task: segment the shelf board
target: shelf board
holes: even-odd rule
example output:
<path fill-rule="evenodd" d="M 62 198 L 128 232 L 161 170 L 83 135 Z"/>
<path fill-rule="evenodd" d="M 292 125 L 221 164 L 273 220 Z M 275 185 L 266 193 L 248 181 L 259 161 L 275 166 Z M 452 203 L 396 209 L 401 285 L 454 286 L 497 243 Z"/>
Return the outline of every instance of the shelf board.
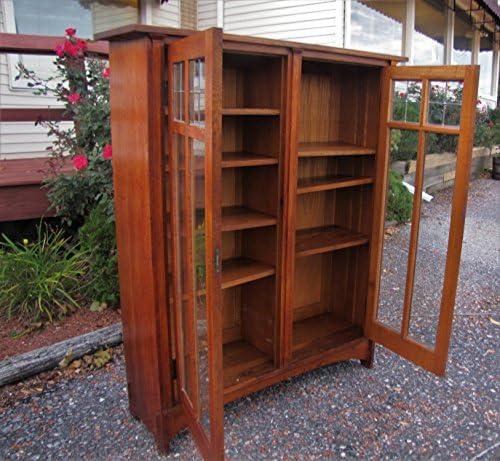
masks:
<path fill-rule="evenodd" d="M 226 260 L 222 262 L 222 289 L 225 289 L 247 283 L 276 274 L 275 273 L 275 268 L 271 265 L 247 258 L 240 257 Z"/>
<path fill-rule="evenodd" d="M 270 357 L 247 342 L 241 340 L 228 343 L 223 345 L 223 365 L 224 387 L 226 388 L 246 382 L 247 382 L 272 370 L 273 364 Z"/>
<path fill-rule="evenodd" d="M 357 232 L 354 232 L 339 226 L 326 226 L 316 228 L 300 230 L 296 232 L 296 246 L 295 244 L 296 257 L 303 257 L 361 245 L 368 243 L 368 236 Z"/>
<path fill-rule="evenodd" d="M 336 318 L 330 311 L 316 316 L 294 322 L 293 326 L 292 343 L 292 354 L 294 359 L 300 359 L 312 355 L 316 355 L 342 344 L 346 343 L 362 336 L 362 330 L 358 326 L 354 325 L 347 321 Z"/>
<path fill-rule="evenodd" d="M 268 116 L 280 115 L 280 110 L 271 108 L 249 108 L 240 107 L 236 108 L 222 108 L 222 115 L 247 115 Z"/>
<path fill-rule="evenodd" d="M 254 166 L 273 165 L 279 163 L 277 158 L 264 155 L 245 152 L 222 152 L 222 168 L 232 168 L 239 167 Z"/>
<path fill-rule="evenodd" d="M 222 231 L 231 231 L 262 227 L 273 225 L 277 224 L 277 219 L 270 215 L 248 208 L 241 206 L 222 207 Z"/>
<path fill-rule="evenodd" d="M 308 142 L 306 143 L 299 143 L 298 152 L 299 157 L 310 157 L 333 156 L 344 156 L 367 155 L 371 155 L 375 154 L 375 149 L 366 147 L 336 142 Z"/>
<path fill-rule="evenodd" d="M 357 177 L 344 175 L 346 176 L 330 176 L 322 177 L 302 178 L 298 180 L 297 194 L 303 194 L 307 193 L 338 189 L 370 184 L 374 183 L 374 178 L 368 177 Z"/>

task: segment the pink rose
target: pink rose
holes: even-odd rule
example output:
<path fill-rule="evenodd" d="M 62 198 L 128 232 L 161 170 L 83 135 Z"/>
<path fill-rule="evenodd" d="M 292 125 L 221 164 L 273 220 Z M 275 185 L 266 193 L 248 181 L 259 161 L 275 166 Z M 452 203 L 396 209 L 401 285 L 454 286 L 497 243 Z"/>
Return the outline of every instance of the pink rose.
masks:
<path fill-rule="evenodd" d="M 102 153 L 102 157 L 107 160 L 113 159 L 112 158 L 112 145 L 108 144 L 104 146 Z"/>
<path fill-rule="evenodd" d="M 85 169 L 88 165 L 88 160 L 86 156 L 84 155 L 77 155 L 73 157 L 72 161 L 73 165 L 77 170 L 81 170 Z"/>
<path fill-rule="evenodd" d="M 65 34 L 70 37 L 75 35 L 76 33 L 76 29 L 71 27 L 70 27 L 66 29 L 65 30 Z"/>
<path fill-rule="evenodd" d="M 81 97 L 79 93 L 75 92 L 76 93 L 69 94 L 67 98 L 68 102 L 71 104 L 77 104 L 81 99 Z"/>
<path fill-rule="evenodd" d="M 110 76 L 110 68 L 109 67 L 105 68 L 102 72 L 102 75 L 104 78 L 108 78 L 109 80 Z"/>

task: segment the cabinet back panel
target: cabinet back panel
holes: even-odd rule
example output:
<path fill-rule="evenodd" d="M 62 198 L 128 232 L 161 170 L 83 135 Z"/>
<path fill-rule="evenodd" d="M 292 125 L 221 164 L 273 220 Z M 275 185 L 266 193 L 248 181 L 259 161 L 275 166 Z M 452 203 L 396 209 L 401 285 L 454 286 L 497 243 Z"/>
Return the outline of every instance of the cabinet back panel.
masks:
<path fill-rule="evenodd" d="M 274 347 L 274 319 L 276 318 L 275 285 L 275 277 L 271 276 L 242 286 L 242 334 L 244 339 L 263 352 L 271 356 L 273 355 Z"/>
<path fill-rule="evenodd" d="M 306 73 L 302 75 L 301 92 L 300 133 L 299 142 L 317 142 L 334 140 L 338 139 L 338 128 L 340 113 L 340 93 L 341 87 L 331 73 Z"/>
<path fill-rule="evenodd" d="M 225 53 L 223 59 L 223 107 L 227 108 L 244 107 L 280 108 L 281 102 L 281 58 L 277 58 L 247 55 L 241 55 L 229 53 Z"/>
<path fill-rule="evenodd" d="M 241 318 L 241 287 L 234 287 L 222 291 L 223 311 L 223 342 L 224 344 L 242 339 Z"/>
<path fill-rule="evenodd" d="M 363 66 L 352 66 L 348 65 L 308 62 L 304 61 L 301 85 L 301 98 L 299 142 L 319 142 L 338 141 L 346 143 L 371 147 L 376 147 L 378 131 L 380 75 L 380 70 Z"/>
<path fill-rule="evenodd" d="M 304 307 L 317 305 L 318 313 L 321 311 L 322 291 L 322 284 L 323 260 L 322 255 L 315 255 L 307 257 L 296 259 L 295 264 L 294 287 L 294 311 L 299 311 Z M 308 309 L 314 311 L 315 307 Z"/>

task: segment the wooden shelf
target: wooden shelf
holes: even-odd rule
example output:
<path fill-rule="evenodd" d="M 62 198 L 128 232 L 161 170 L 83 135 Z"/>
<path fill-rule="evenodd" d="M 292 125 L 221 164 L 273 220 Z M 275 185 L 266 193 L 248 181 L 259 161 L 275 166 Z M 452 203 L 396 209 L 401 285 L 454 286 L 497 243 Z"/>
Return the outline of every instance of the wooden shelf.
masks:
<path fill-rule="evenodd" d="M 268 116 L 280 115 L 280 110 L 271 108 L 225 108 L 221 110 L 223 115 L 247 115 Z"/>
<path fill-rule="evenodd" d="M 239 167 L 256 166 L 273 165 L 279 163 L 277 158 L 264 155 L 260 154 L 256 154 L 245 152 L 222 152 L 222 168 L 232 168 Z"/>
<path fill-rule="evenodd" d="M 345 156 L 368 155 L 375 155 L 375 149 L 359 146 L 336 142 L 309 142 L 307 143 L 299 143 L 298 152 L 299 157 L 310 157 L 333 156 Z"/>
<path fill-rule="evenodd" d="M 369 184 L 374 183 L 374 178 L 368 177 L 355 177 L 346 175 L 344 176 L 332 176 L 322 177 L 302 178 L 298 180 L 297 194 L 300 194 L 330 190 L 345 188 Z"/>
<path fill-rule="evenodd" d="M 277 224 L 277 219 L 270 215 L 248 208 L 241 206 L 222 207 L 222 231 L 231 231 L 262 227 L 273 225 Z"/>
<path fill-rule="evenodd" d="M 247 283 L 266 277 L 270 276 L 275 274 L 275 269 L 272 265 L 267 264 L 247 258 L 240 257 L 226 260 L 222 262 L 222 288 L 225 289 Z"/>
<path fill-rule="evenodd" d="M 343 228 L 339 226 L 328 226 L 301 230 L 296 232 L 296 246 L 295 244 L 296 257 L 301 257 L 328 252 L 361 245 L 368 243 L 368 238 L 366 235 Z"/>
<path fill-rule="evenodd" d="M 346 343 L 362 336 L 361 328 L 341 319 L 336 318 L 332 313 L 328 312 L 293 323 L 292 348 L 293 359 L 300 359 L 310 355 L 316 355 L 338 346 Z"/>
<path fill-rule="evenodd" d="M 266 373 L 273 369 L 273 364 L 271 358 L 246 341 L 241 340 L 228 343 L 223 345 L 223 365 L 224 387 L 226 388 L 246 382 Z"/>

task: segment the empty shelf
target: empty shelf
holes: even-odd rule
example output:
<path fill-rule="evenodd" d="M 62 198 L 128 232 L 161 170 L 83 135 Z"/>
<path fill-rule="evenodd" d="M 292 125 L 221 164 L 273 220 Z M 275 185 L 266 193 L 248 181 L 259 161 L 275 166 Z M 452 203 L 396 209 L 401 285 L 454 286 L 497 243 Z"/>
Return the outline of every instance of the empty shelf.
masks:
<path fill-rule="evenodd" d="M 241 258 L 234 258 L 223 261 L 222 266 L 222 288 L 225 289 L 257 280 L 275 274 L 275 269 L 272 265 L 267 264 L 247 258 L 239 257 Z"/>
<path fill-rule="evenodd" d="M 267 108 L 225 108 L 221 110 L 223 115 L 256 115 L 263 116 L 280 115 L 280 109 Z"/>
<path fill-rule="evenodd" d="M 298 184 L 297 193 L 300 194 L 323 191 L 344 188 L 374 183 L 374 178 L 368 177 L 338 176 L 330 176 L 328 177 L 322 177 L 302 178 L 298 180 Z"/>
<path fill-rule="evenodd" d="M 275 225 L 277 221 L 275 217 L 258 211 L 241 206 L 222 207 L 222 231 L 233 231 Z"/>
<path fill-rule="evenodd" d="M 296 253 L 296 257 L 302 257 L 362 245 L 368 243 L 368 238 L 366 235 L 337 226 L 327 226 L 315 228 L 300 230 L 296 232 L 296 243 L 295 247 Z"/>
<path fill-rule="evenodd" d="M 299 157 L 335 156 L 371 155 L 375 154 L 375 149 L 366 147 L 335 142 L 310 142 L 306 143 L 299 143 L 298 153 Z"/>
<path fill-rule="evenodd" d="M 336 346 L 344 344 L 362 336 L 362 332 L 359 327 L 341 319 L 337 319 L 332 313 L 329 312 L 302 320 L 294 322 L 293 326 L 292 347 L 292 351 L 294 359 L 301 358 L 308 355 L 314 355 L 328 350 Z"/>
<path fill-rule="evenodd" d="M 223 364 L 224 386 L 226 388 L 234 385 L 241 384 L 241 382 L 250 380 L 273 369 L 273 364 L 270 357 L 246 341 L 235 341 L 223 345 Z"/>
<path fill-rule="evenodd" d="M 244 167 L 249 166 L 255 166 L 270 165 L 277 164 L 278 160 L 277 158 L 264 155 L 260 154 L 256 154 L 245 152 L 222 152 L 222 168 Z"/>

